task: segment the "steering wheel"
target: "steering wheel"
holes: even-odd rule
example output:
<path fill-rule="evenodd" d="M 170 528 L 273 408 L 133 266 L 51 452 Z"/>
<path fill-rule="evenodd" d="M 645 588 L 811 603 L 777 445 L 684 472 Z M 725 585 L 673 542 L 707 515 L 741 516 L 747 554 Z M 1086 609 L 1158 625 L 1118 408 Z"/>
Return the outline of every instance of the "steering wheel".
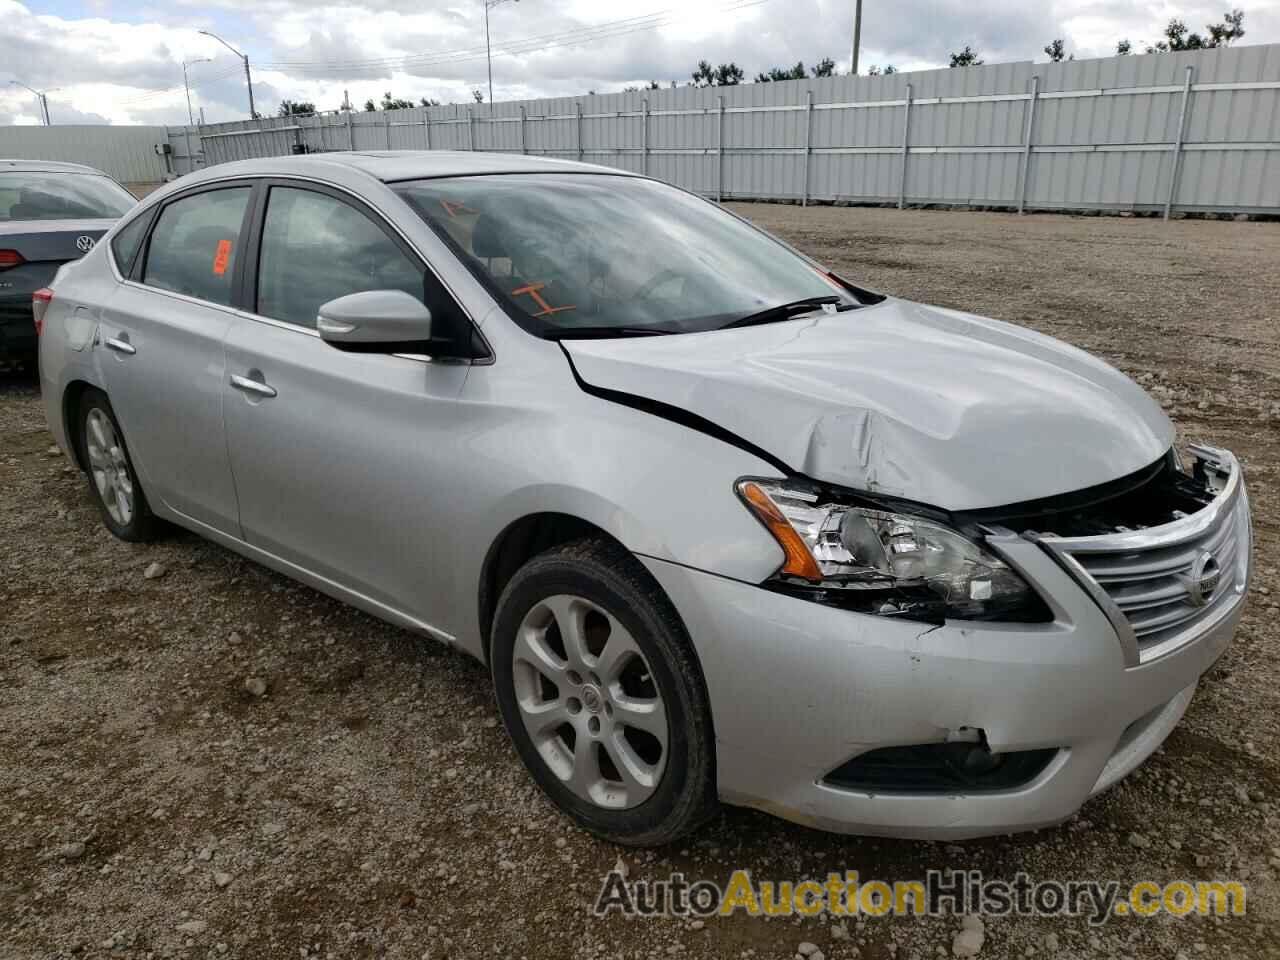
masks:
<path fill-rule="evenodd" d="M 663 269 L 656 274 L 631 296 L 631 300 L 642 302 L 651 298 L 654 292 L 666 283 L 672 280 L 681 280 L 686 278 L 684 273 L 672 269 Z"/>

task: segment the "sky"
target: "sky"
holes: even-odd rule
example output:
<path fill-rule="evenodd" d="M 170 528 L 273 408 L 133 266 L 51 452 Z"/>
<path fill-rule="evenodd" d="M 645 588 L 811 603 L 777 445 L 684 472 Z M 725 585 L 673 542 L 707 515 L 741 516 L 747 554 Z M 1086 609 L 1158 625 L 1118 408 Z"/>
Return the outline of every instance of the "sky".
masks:
<path fill-rule="evenodd" d="M 283 99 L 310 101 L 323 110 L 338 109 L 346 93 L 357 108 L 388 91 L 397 97 L 471 103 L 473 90 L 487 91 L 484 0 L 45 0 L 0 0 L 0 124 L 41 122 L 36 98 L 10 79 L 47 93 L 53 123 L 184 123 L 188 115 L 182 64 L 188 62 L 192 108 L 209 122 L 244 119 L 249 111 L 242 61 L 216 40 L 198 32 L 208 30 L 249 56 L 256 109 L 273 115 Z M 699 60 L 738 63 L 748 73 L 831 57 L 841 73 L 849 71 L 854 0 L 683 0 L 540 0 L 500 0 L 489 9 L 495 101 L 612 92 L 651 81 L 687 83 Z M 970 46 L 989 63 L 1047 59 L 1042 47 L 1058 36 L 1078 58 L 1110 56 L 1120 39 L 1130 39 L 1136 52 L 1158 39 L 1165 24 L 1176 16 L 1197 31 L 1222 17 L 1226 2 L 1144 2 L 1140 0 L 984 0 L 864 0 L 861 66 L 892 64 L 902 71 L 946 66 L 950 52 Z M 1280 0 L 1267 0 L 1260 6 L 1245 6 L 1246 44 L 1280 42 Z"/>

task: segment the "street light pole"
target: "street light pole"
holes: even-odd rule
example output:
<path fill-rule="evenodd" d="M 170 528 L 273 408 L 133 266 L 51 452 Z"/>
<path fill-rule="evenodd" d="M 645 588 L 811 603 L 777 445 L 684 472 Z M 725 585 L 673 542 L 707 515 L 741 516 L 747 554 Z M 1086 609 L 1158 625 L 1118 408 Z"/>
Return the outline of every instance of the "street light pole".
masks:
<path fill-rule="evenodd" d="M 492 4 L 487 0 L 485 0 L 484 5 L 485 30 L 486 40 L 486 53 L 488 73 L 488 86 L 489 102 L 492 106 L 493 98 L 492 69 L 490 39 L 489 22 L 489 10 Z"/>
<path fill-rule="evenodd" d="M 198 58 L 191 61 L 183 61 L 184 86 L 185 90 L 188 109 L 189 125 L 194 125 L 194 119 L 192 109 L 189 84 L 188 79 L 188 66 L 196 63 L 211 62 L 210 58 Z"/>
<path fill-rule="evenodd" d="M 256 117 L 250 70 L 249 59 L 247 55 L 242 53 L 218 35 L 201 29 L 198 33 L 211 37 L 219 42 L 243 61 L 248 94 L 250 118 Z"/>
<path fill-rule="evenodd" d="M 36 96 L 38 105 L 40 109 L 43 125 L 50 126 L 51 122 L 48 107 L 48 103 L 46 94 L 16 80 L 11 80 L 10 83 L 21 87 L 27 90 Z"/>
<path fill-rule="evenodd" d="M 489 9 L 507 1 L 505 0 L 483 0 L 484 4 L 486 47 L 486 54 L 488 69 L 488 84 L 489 102 L 492 107 L 493 99 L 492 65 L 489 24 Z M 512 0 L 512 2 L 518 2 L 518 0 Z"/>
<path fill-rule="evenodd" d="M 851 75 L 857 75 L 859 71 L 860 38 L 862 14 L 862 0 L 855 0 L 855 11 L 851 51 Z"/>

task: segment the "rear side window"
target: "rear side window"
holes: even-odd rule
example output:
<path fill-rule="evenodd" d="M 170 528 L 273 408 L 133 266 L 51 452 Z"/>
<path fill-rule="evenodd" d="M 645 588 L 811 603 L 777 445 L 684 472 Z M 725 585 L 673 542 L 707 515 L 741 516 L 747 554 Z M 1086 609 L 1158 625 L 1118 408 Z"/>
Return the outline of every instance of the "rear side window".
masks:
<path fill-rule="evenodd" d="M 208 191 L 174 201 L 162 210 L 149 239 L 143 282 L 148 285 L 224 305 L 232 304 L 232 281 L 241 243 L 241 227 L 252 189 L 247 186 Z"/>
<path fill-rule="evenodd" d="M 316 191 L 279 186 L 271 188 L 262 234 L 258 273 L 257 314 L 314 330 L 319 306 L 332 299 L 360 291 L 395 289 L 424 300 L 424 272 L 372 220 L 346 202 Z"/>
<path fill-rule="evenodd" d="M 133 263 L 144 238 L 149 217 L 145 214 L 132 221 L 117 233 L 111 242 L 112 253 L 119 271 L 124 278 L 129 276 Z"/>

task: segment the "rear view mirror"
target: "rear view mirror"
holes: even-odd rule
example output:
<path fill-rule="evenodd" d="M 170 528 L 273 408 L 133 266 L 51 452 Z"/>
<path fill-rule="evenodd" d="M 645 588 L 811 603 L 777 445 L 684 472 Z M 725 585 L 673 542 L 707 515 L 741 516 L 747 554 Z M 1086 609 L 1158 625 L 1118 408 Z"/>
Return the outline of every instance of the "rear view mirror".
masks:
<path fill-rule="evenodd" d="M 317 330 L 323 340 L 340 349 L 363 352 L 423 352 L 431 336 L 431 313 L 421 301 L 401 290 L 375 290 L 354 293 L 328 301 L 318 309 Z"/>

